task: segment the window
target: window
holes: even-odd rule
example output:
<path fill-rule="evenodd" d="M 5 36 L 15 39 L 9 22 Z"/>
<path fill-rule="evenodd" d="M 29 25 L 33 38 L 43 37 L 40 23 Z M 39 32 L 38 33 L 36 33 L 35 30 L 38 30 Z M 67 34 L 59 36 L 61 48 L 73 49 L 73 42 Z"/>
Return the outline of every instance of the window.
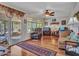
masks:
<path fill-rule="evenodd" d="M 37 28 L 42 28 L 44 26 L 42 25 L 44 24 L 35 22 L 29 21 L 27 21 L 27 29 L 29 33 L 32 31 L 33 31 Z"/>
<path fill-rule="evenodd" d="M 41 23 L 37 23 L 37 28 L 42 28 L 43 26 L 43 24 Z"/>
<path fill-rule="evenodd" d="M 18 21 L 12 21 L 12 36 L 17 36 L 21 34 L 21 22 L 17 20 Z"/>
<path fill-rule="evenodd" d="M 37 28 L 41 27 L 40 26 L 39 22 L 38 24 L 37 22 Z"/>
<path fill-rule="evenodd" d="M 5 34 L 6 33 L 8 28 L 7 27 L 7 21 L 5 20 L 1 20 L 0 23 L 0 35 Z"/>
<path fill-rule="evenodd" d="M 36 26 L 36 23 L 34 22 L 31 23 L 32 30 L 35 30 Z"/>
<path fill-rule="evenodd" d="M 12 26 L 13 24 L 12 28 L 13 27 L 12 31 L 13 29 L 13 32 L 20 32 L 21 30 L 21 23 L 16 21 L 12 21 Z"/>
<path fill-rule="evenodd" d="M 27 21 L 27 27 L 28 33 L 31 32 L 31 22 L 29 21 Z"/>
<path fill-rule="evenodd" d="M 0 21 L 0 33 L 1 35 L 4 34 L 4 25 L 2 21 Z"/>

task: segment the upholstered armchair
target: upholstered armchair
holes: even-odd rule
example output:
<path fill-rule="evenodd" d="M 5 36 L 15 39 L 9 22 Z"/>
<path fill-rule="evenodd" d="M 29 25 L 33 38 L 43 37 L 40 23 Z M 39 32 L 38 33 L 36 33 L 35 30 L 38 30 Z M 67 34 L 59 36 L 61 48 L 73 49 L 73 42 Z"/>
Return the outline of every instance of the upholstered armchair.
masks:
<path fill-rule="evenodd" d="M 35 40 L 40 39 L 41 39 L 42 35 L 42 29 L 40 28 L 36 28 L 34 32 L 31 33 L 31 39 L 34 39 L 32 40 L 36 39 Z"/>

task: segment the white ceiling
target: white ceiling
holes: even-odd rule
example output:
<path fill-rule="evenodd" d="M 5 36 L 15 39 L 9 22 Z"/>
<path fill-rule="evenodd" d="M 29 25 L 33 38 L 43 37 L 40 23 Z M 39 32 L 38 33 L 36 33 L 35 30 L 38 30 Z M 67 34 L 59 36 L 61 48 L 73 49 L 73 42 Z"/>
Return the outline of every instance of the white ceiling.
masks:
<path fill-rule="evenodd" d="M 66 19 L 70 19 L 68 18 L 72 15 L 71 14 L 73 11 L 77 3 L 75 2 L 7 2 L 3 3 L 13 7 L 24 11 L 29 15 L 34 16 L 32 17 L 43 18 L 44 17 L 43 12 L 44 10 L 49 9 L 53 10 L 55 12 L 55 16 L 54 17 L 58 20 L 62 19 L 60 20 Z"/>

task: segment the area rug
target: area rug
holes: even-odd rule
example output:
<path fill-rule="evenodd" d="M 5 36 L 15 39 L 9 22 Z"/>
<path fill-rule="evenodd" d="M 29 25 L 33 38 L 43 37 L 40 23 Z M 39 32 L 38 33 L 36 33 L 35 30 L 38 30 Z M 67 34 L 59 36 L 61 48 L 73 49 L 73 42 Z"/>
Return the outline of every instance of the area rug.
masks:
<path fill-rule="evenodd" d="M 57 52 L 49 49 L 38 46 L 24 42 L 20 42 L 22 43 L 17 44 L 18 46 L 24 49 L 29 51 L 29 52 L 33 53 L 38 56 L 55 56 Z"/>

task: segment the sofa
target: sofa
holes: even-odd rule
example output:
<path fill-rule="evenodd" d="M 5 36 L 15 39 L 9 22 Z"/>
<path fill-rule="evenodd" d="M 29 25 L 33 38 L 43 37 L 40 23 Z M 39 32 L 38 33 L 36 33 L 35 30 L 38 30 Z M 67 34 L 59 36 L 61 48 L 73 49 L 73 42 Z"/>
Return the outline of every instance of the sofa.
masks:
<path fill-rule="evenodd" d="M 43 27 L 43 36 L 50 36 L 51 34 L 51 28 L 49 27 Z"/>
<path fill-rule="evenodd" d="M 7 37 L 6 34 L 1 34 L 0 37 L 0 43 L 7 42 L 7 38 L 6 40 Z"/>
<path fill-rule="evenodd" d="M 4 56 L 8 54 L 7 53 L 10 51 L 5 47 L 3 46 L 0 46 L 0 56 Z"/>
<path fill-rule="evenodd" d="M 79 42 L 67 41 L 65 41 L 65 53 L 66 55 L 75 56 L 79 56 Z"/>

